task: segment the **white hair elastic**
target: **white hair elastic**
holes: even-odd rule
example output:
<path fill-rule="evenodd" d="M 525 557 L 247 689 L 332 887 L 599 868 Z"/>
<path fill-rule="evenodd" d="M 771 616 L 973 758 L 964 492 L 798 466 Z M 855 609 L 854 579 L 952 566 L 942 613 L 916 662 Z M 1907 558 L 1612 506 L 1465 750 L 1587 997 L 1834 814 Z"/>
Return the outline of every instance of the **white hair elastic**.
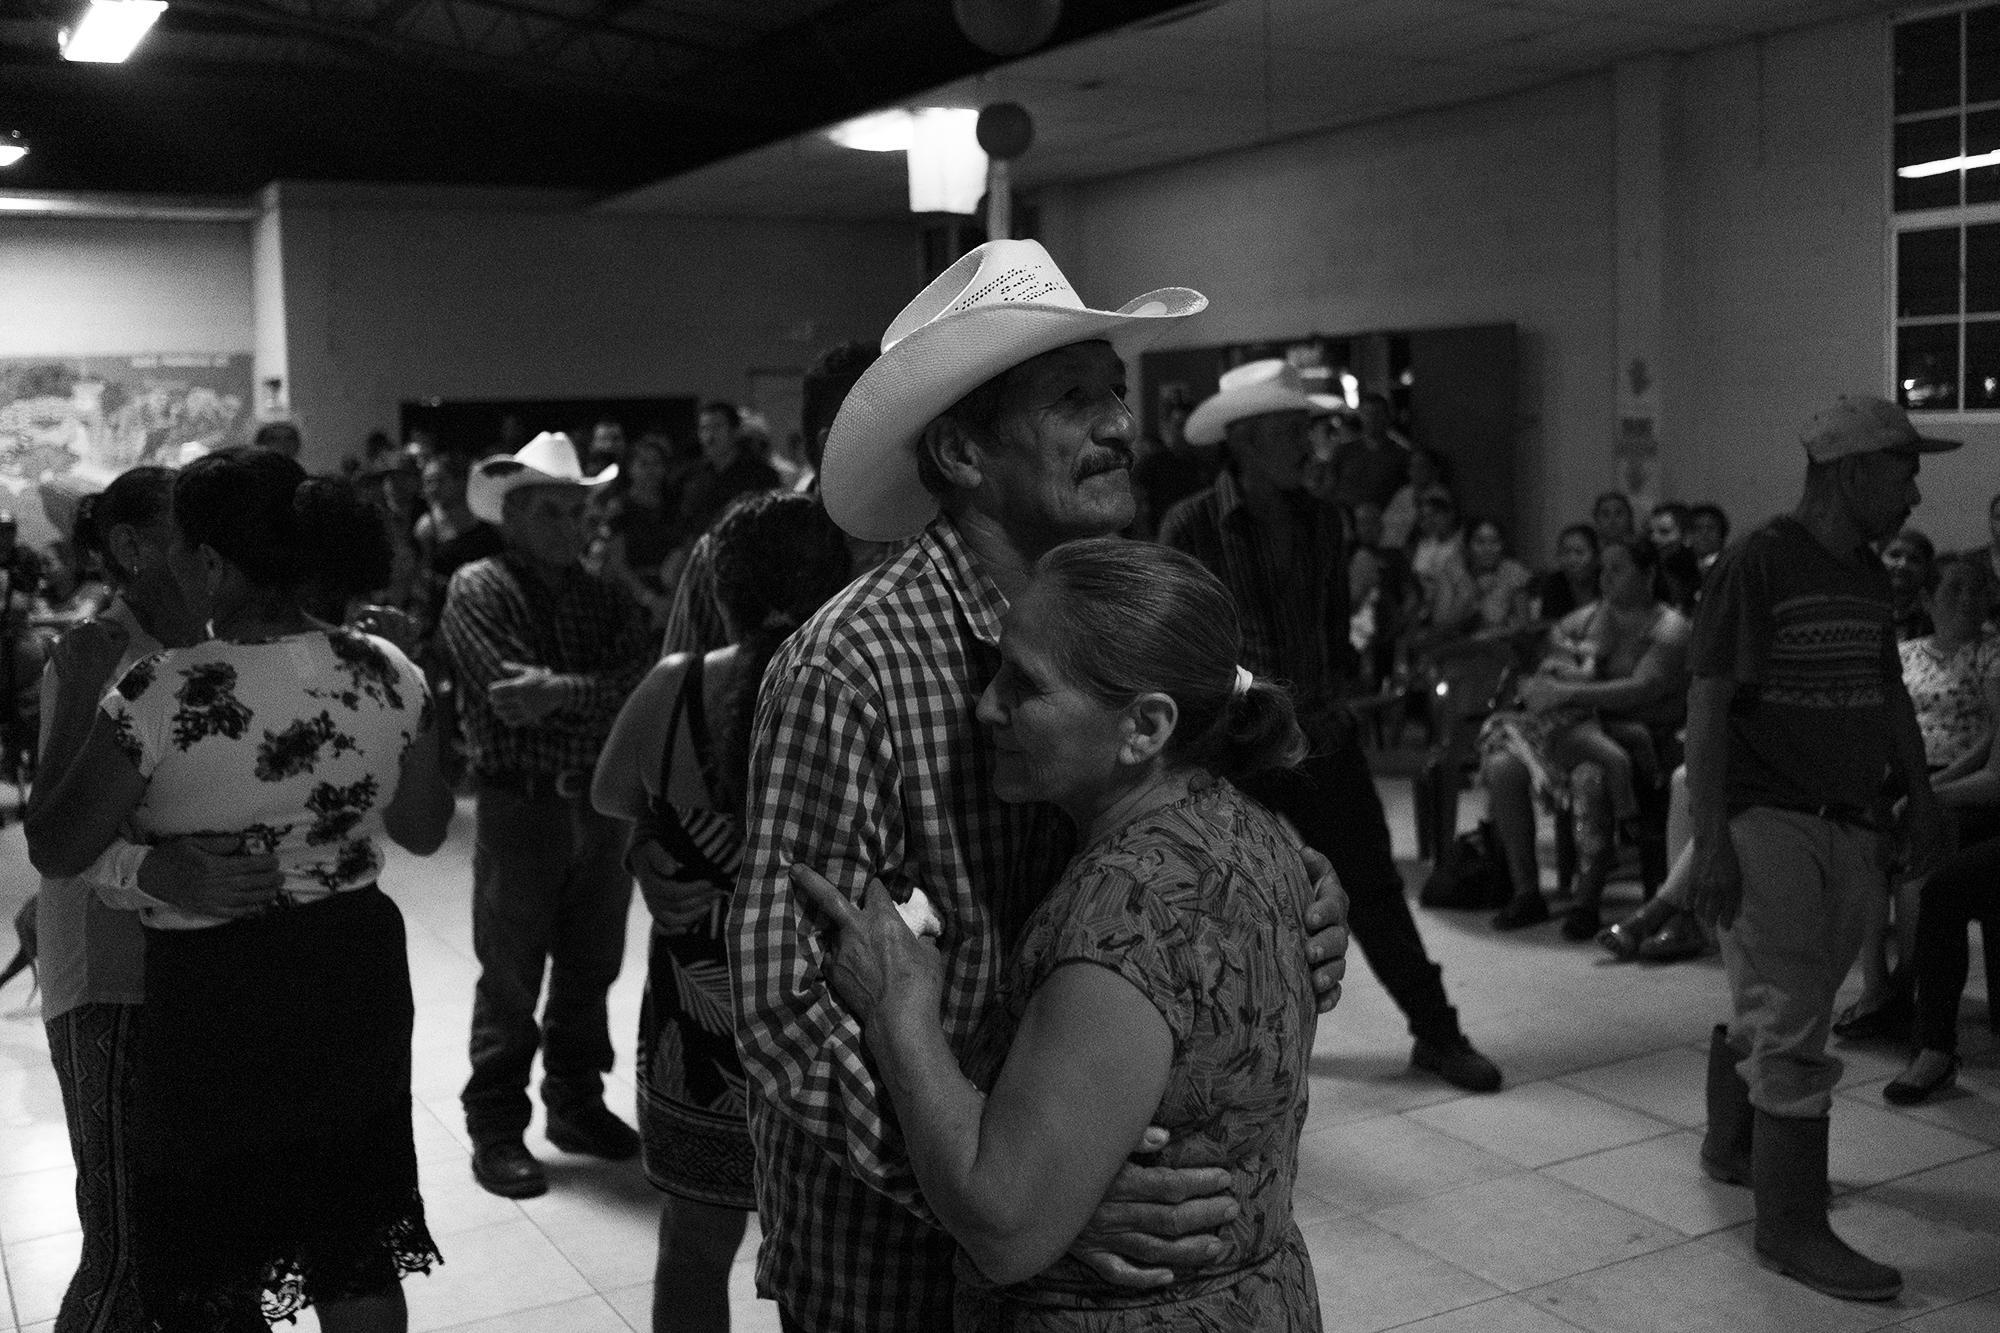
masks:
<path fill-rule="evenodd" d="M 1235 675 L 1231 693 L 1233 698 L 1242 698 L 1247 694 L 1253 682 L 1254 678 L 1249 669 L 1239 664 L 1235 670 Z"/>

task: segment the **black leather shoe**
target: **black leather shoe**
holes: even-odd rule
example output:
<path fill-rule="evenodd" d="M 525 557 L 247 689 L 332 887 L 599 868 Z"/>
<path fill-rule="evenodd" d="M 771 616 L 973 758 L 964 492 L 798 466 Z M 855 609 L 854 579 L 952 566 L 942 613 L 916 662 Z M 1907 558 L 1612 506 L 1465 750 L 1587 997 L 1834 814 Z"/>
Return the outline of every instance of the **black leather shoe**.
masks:
<path fill-rule="evenodd" d="M 1493 1092 L 1501 1086 L 1502 1074 L 1494 1064 L 1480 1053 L 1464 1037 L 1452 1043 L 1431 1042 L 1419 1039 L 1413 1047 L 1411 1058 L 1412 1067 L 1433 1073 L 1454 1086 L 1473 1092 Z"/>
<path fill-rule="evenodd" d="M 1851 1040 L 1903 1039 L 1908 1037 L 1915 1018 L 1913 1001 L 1907 993 L 1899 992 L 1877 1007 L 1864 1011 L 1860 1010 L 1858 1002 L 1842 1013 L 1830 1028 L 1835 1035 Z"/>
<path fill-rule="evenodd" d="M 522 1141 L 518 1138 L 488 1143 L 476 1149 L 472 1159 L 472 1172 L 478 1184 L 489 1192 L 502 1197 L 518 1199 L 538 1196 L 546 1192 L 548 1185 L 542 1166 L 528 1151 Z"/>
<path fill-rule="evenodd" d="M 1546 922 L 1551 918 L 1547 902 L 1537 893 L 1532 895 L 1516 897 L 1493 916 L 1491 923 L 1495 929 L 1505 931 L 1514 930 Z"/>
<path fill-rule="evenodd" d="M 640 1149 L 640 1136 L 598 1100 L 558 1113 L 553 1110 L 549 1112 L 545 1134 L 553 1145 L 566 1152 L 588 1155 L 614 1161 L 623 1161 L 636 1156 Z"/>
<path fill-rule="evenodd" d="M 1578 904 L 1567 910 L 1561 926 L 1561 933 L 1565 939 L 1579 942 L 1592 939 L 1597 935 L 1602 924 L 1598 907 L 1592 905 Z"/>
<path fill-rule="evenodd" d="M 1932 1076 L 1926 1079 L 1911 1077 L 1925 1054 L 1942 1054 L 1937 1052 L 1920 1052 L 1903 1073 L 1883 1087 L 1883 1096 L 1889 1103 L 1906 1106 L 1920 1104 L 1953 1086 L 1962 1062 L 1960 1056 L 1954 1053 L 1949 1055 L 1934 1070 Z"/>

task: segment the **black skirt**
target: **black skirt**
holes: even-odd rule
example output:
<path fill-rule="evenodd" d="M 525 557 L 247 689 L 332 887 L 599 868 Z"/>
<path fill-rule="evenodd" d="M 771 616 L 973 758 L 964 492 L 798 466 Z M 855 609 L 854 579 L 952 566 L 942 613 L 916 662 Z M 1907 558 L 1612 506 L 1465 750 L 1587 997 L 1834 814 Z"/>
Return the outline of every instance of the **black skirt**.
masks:
<path fill-rule="evenodd" d="M 373 886 L 207 930 L 147 932 L 146 1003 L 140 1007 L 134 1148 L 137 1171 L 137 1275 L 149 1316 L 163 1332 L 257 1327 L 249 1318 L 281 1319 L 312 1303 L 377 1293 L 441 1260 L 424 1222 L 411 1130 L 410 1053 L 413 1007 L 402 918 L 395 904 Z"/>

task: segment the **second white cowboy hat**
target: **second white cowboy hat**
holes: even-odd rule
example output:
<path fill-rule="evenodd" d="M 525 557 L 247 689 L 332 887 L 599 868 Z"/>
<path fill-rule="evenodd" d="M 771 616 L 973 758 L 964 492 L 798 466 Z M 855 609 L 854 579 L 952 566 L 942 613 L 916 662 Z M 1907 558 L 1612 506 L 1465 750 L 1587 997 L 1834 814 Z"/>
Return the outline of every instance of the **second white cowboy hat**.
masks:
<path fill-rule="evenodd" d="M 1147 292 L 1113 311 L 1087 309 L 1039 242 L 1003 239 L 982 244 L 951 265 L 906 306 L 882 337 L 883 355 L 861 376 L 843 404 L 828 435 L 821 473 L 821 491 L 829 515 L 848 533 L 863 540 L 888 541 L 914 536 L 937 513 L 937 502 L 918 478 L 915 442 L 925 426 L 976 387 L 1031 357 L 1077 342 L 1108 339 L 1122 356 L 1145 344 L 1176 320 L 1204 310 L 1207 298 L 1190 289 L 1174 287 Z"/>
<path fill-rule="evenodd" d="M 583 475 L 575 446 L 565 433 L 544 431 L 514 454 L 482 459 L 472 467 L 467 484 L 467 503 L 476 518 L 498 525 L 502 522 L 506 494 L 525 486 L 563 484 L 595 487 L 615 479 L 618 469 L 614 464 L 592 477 Z"/>
<path fill-rule="evenodd" d="M 1221 374 L 1217 392 L 1195 407 L 1184 426 L 1184 439 L 1192 445 L 1213 445 L 1223 442 L 1229 425 L 1236 421 L 1273 412 L 1298 411 L 1314 413 L 1332 410 L 1331 402 L 1325 404 L 1305 391 L 1298 369 L 1283 359 L 1268 359 L 1249 362 Z"/>

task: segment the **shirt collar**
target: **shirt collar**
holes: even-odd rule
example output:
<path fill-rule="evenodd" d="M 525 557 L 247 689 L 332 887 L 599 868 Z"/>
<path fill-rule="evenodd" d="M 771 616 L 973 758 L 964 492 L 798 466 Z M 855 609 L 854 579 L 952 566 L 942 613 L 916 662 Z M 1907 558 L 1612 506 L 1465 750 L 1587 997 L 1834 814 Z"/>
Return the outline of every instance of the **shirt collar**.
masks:
<path fill-rule="evenodd" d="M 941 569 L 954 599 L 976 638 L 989 646 L 997 646 L 1001 633 L 1001 620 L 1008 606 L 1007 600 L 991 577 L 986 573 L 950 518 L 940 513 L 927 527 L 919 540 L 925 555 Z"/>

